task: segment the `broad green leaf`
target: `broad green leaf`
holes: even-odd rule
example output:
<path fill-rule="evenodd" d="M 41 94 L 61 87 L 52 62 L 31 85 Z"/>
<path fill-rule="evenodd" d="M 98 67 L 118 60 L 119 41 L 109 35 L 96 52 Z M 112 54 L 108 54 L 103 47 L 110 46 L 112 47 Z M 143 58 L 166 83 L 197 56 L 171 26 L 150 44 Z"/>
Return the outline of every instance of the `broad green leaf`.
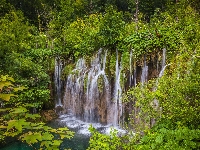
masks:
<path fill-rule="evenodd" d="M 45 131 L 49 131 L 50 129 L 50 132 L 52 128 L 48 126 L 44 126 L 44 129 Z"/>
<path fill-rule="evenodd" d="M 25 118 L 29 118 L 34 119 L 42 117 L 38 114 L 31 114 L 27 113 L 25 116 Z"/>
<path fill-rule="evenodd" d="M 35 105 L 31 103 L 24 103 L 26 104 L 21 104 L 22 106 L 27 107 L 35 107 Z"/>
<path fill-rule="evenodd" d="M 4 112 L 10 110 L 12 108 L 2 108 L 4 109 L 0 109 L 0 112 Z"/>
<path fill-rule="evenodd" d="M 28 89 L 23 86 L 20 86 L 22 87 L 17 87 L 12 89 L 16 92 L 20 90 L 23 91 L 21 90 Z"/>
<path fill-rule="evenodd" d="M 60 134 L 61 139 L 68 138 L 69 139 L 73 137 L 74 133 L 70 131 L 70 132 L 63 134 L 60 133 L 59 136 Z"/>
<path fill-rule="evenodd" d="M 24 113 L 28 111 L 26 108 L 22 107 L 18 107 L 18 108 L 11 109 L 10 113 L 16 114 L 19 113 Z"/>
<path fill-rule="evenodd" d="M 6 126 L 0 125 L 1 130 L 2 129 L 6 129 L 8 127 Z"/>
<path fill-rule="evenodd" d="M 42 137 L 41 132 L 33 132 L 29 131 L 29 132 L 22 135 L 19 137 L 24 141 L 25 141 L 29 144 L 33 144 L 39 142 L 37 141 L 42 141 Z"/>
<path fill-rule="evenodd" d="M 48 132 L 44 132 L 42 135 L 43 140 L 51 140 L 55 137 L 50 133 Z"/>
<path fill-rule="evenodd" d="M 49 148 L 52 143 L 52 141 L 42 141 L 40 145 L 40 146 L 43 150 L 43 147 L 46 147 L 47 148 L 48 146 Z"/>
<path fill-rule="evenodd" d="M 2 88 L 4 87 L 13 86 L 13 84 L 9 81 L 0 81 L 0 90 L 4 89 Z"/>
<path fill-rule="evenodd" d="M 8 121 L 7 131 L 14 128 L 21 132 L 23 127 L 24 126 L 30 123 L 25 121 L 27 120 L 23 119 L 19 119 L 21 120 L 12 120 Z"/>
<path fill-rule="evenodd" d="M 7 76 L 7 80 L 14 82 L 16 81 L 11 77 Z"/>
<path fill-rule="evenodd" d="M 62 142 L 62 140 L 53 140 L 52 143 L 52 145 L 59 146 Z"/>
<path fill-rule="evenodd" d="M 15 127 L 17 120 L 12 120 L 8 121 L 7 131 L 8 130 L 9 130 Z"/>
<path fill-rule="evenodd" d="M 16 95 L 12 94 L 6 94 L 0 93 L 0 99 L 2 99 L 6 101 L 9 101 L 11 96 L 15 96 L 16 98 Z"/>
<path fill-rule="evenodd" d="M 1 81 L 7 81 L 8 80 L 14 82 L 14 80 L 11 76 L 10 78 L 8 75 L 3 76 L 5 75 L 1 75 L 0 80 Z"/>

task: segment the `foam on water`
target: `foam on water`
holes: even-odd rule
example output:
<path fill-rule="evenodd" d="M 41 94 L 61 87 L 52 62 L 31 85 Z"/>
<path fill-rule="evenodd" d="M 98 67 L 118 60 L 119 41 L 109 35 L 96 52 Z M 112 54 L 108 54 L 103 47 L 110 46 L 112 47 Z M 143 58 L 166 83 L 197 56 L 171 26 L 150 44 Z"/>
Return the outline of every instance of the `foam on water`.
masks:
<path fill-rule="evenodd" d="M 69 128 L 73 130 L 78 134 L 90 136 L 91 133 L 90 132 L 88 128 L 92 125 L 95 129 L 97 129 L 100 133 L 107 134 L 109 135 L 111 131 L 115 129 L 116 130 L 117 130 L 119 135 L 125 134 L 127 132 L 118 126 L 112 126 L 111 124 L 105 125 L 103 125 L 99 123 L 88 123 L 78 119 L 74 116 L 71 114 L 64 114 L 59 117 L 60 122 Z"/>

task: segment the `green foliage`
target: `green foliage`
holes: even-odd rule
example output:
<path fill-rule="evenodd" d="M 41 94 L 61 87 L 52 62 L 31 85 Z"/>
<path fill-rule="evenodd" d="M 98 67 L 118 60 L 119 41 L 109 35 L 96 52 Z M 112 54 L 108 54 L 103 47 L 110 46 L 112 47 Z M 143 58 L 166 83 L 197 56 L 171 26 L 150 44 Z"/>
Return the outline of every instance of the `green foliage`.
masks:
<path fill-rule="evenodd" d="M 165 40 L 165 44 L 169 43 L 167 46 L 170 52 L 168 53 L 170 65 L 166 67 L 165 74 L 162 78 L 153 80 L 142 86 L 138 85 L 138 86 L 129 90 L 124 100 L 126 102 L 132 102 L 133 110 L 132 114 L 130 114 L 129 127 L 132 126 L 134 130 L 145 135 L 137 140 L 140 141 L 134 145 L 135 149 L 199 149 L 199 112 L 200 108 L 199 101 L 199 90 L 200 88 L 198 83 L 200 75 L 199 72 L 199 47 L 199 35 L 192 38 L 190 34 L 187 34 L 189 29 L 195 34 L 199 34 L 198 20 L 196 20 L 197 14 L 187 12 L 192 12 L 191 7 L 188 6 L 184 16 L 179 16 L 179 21 L 172 22 L 174 21 L 169 14 L 164 14 L 165 18 L 164 20 L 167 24 L 159 22 L 158 28 L 163 29 L 168 25 L 172 29 L 166 30 L 166 34 L 163 34 Z M 173 39 L 175 42 L 178 38 L 178 46 L 174 47 L 175 52 L 172 51 L 173 47 Z M 156 125 L 150 130 L 152 120 L 156 120 Z M 193 42 L 188 42 L 188 39 L 192 40 Z M 174 36 L 175 31 L 177 35 Z M 169 30 L 174 30 L 173 32 Z M 170 45 L 171 42 L 172 48 Z"/>
<path fill-rule="evenodd" d="M 178 50 L 178 46 L 180 46 L 180 40 L 181 40 L 177 34 L 175 33 L 179 32 L 172 28 L 169 29 L 169 27 L 160 25 L 155 27 L 140 24 L 142 25 L 138 27 L 141 28 L 136 32 L 132 34 L 127 36 L 124 41 L 126 44 L 127 42 L 127 47 L 129 47 L 133 49 L 133 55 L 135 58 L 139 58 L 143 55 L 148 53 L 152 53 L 156 51 L 160 50 L 164 47 L 167 47 L 168 51 L 169 52 L 173 52 L 177 50 Z M 156 21 L 155 24 L 157 23 Z"/>
<path fill-rule="evenodd" d="M 89 150 L 95 149 L 100 150 L 115 150 L 120 148 L 122 143 L 121 139 L 117 137 L 117 131 L 113 129 L 110 133 L 110 135 L 108 135 L 102 134 L 97 131 L 91 126 L 89 129 L 92 134 L 92 136 L 89 141 L 90 145 L 88 149 Z"/>
<path fill-rule="evenodd" d="M 199 122 L 197 121 L 199 117 L 198 113 L 200 109 L 199 100 L 200 95 L 199 94 L 198 89 L 200 88 L 198 82 L 200 73 L 198 67 L 195 66 L 199 66 L 198 60 L 195 56 L 191 57 L 193 58 L 189 57 L 183 59 L 187 59 L 187 63 L 177 69 L 177 72 L 171 77 L 166 79 L 166 78 L 160 81 L 158 91 L 160 93 L 165 93 L 167 92 L 169 94 L 163 94 L 162 96 L 158 97 L 160 100 L 161 105 L 163 108 L 163 117 L 171 119 L 175 121 L 180 121 L 185 124 L 191 124 L 195 126 L 198 126 Z M 167 85 L 169 88 L 168 90 L 163 87 Z M 173 80 L 173 85 L 172 83 Z"/>
<path fill-rule="evenodd" d="M 21 52 L 25 50 L 25 49 L 29 47 L 29 43 L 24 41 L 28 41 L 32 39 L 32 35 L 30 33 L 31 29 L 32 30 L 34 29 L 26 23 L 23 16 L 22 12 L 18 11 L 12 11 L 10 12 L 0 19 L 0 31 L 1 29 L 0 36 L 0 48 L 1 50 L 0 55 L 1 59 L 6 54 L 10 53 L 14 51 L 17 52 Z"/>
<path fill-rule="evenodd" d="M 38 103 L 38 107 L 39 105 L 41 107 L 43 103 L 48 101 L 49 99 L 49 95 L 50 91 L 47 88 L 50 81 L 49 82 L 49 77 L 46 71 L 47 71 L 48 68 L 45 68 L 44 70 L 45 64 L 43 64 L 44 66 L 40 65 L 43 63 L 40 64 L 36 62 L 38 60 L 33 58 L 35 57 L 33 55 L 31 59 L 31 56 L 26 56 L 26 57 L 22 54 L 20 55 L 16 53 L 12 53 L 10 57 L 10 63 L 15 65 L 9 65 L 9 73 L 11 74 L 15 74 L 16 72 L 18 73 L 14 76 L 18 79 L 15 81 L 19 84 L 21 84 L 27 87 L 29 87 L 29 90 L 25 90 L 22 92 L 18 92 L 19 97 L 15 99 L 11 99 L 11 103 L 13 102 L 17 102 L 21 101 L 25 102 Z"/>
<path fill-rule="evenodd" d="M 102 44 L 104 46 L 112 49 L 113 47 L 114 49 L 116 45 L 121 39 L 122 41 L 122 32 L 124 31 L 125 23 L 123 20 L 123 17 L 122 12 L 118 12 L 111 6 L 106 9 L 106 14 L 104 16 L 102 21 L 100 25 L 99 34 L 100 41 Z"/>
<path fill-rule="evenodd" d="M 20 98 L 15 101 L 12 97 L 12 102 L 20 101 L 18 100 L 29 102 L 33 100 L 41 107 L 44 101 L 45 103 L 49 98 L 49 90 L 47 90 L 49 82 L 50 82 L 49 77 L 47 73 L 52 67 L 51 67 L 49 59 L 51 59 L 50 54 L 47 50 L 41 54 L 41 52 L 37 56 L 32 52 L 35 47 L 45 48 L 47 39 L 43 34 L 38 34 L 36 28 L 27 23 L 27 22 L 23 16 L 22 12 L 13 10 L 0 19 L 1 28 L 0 37 L 0 45 L 1 53 L 0 51 L 1 65 L 1 70 L 4 74 L 8 74 L 13 75 L 17 83 L 21 85 L 28 86 L 33 93 L 32 94 L 28 93 L 25 95 L 31 95 L 31 97 L 22 96 L 22 92 L 18 93 Z M 48 56 L 44 57 L 43 56 L 48 53 Z"/>
<path fill-rule="evenodd" d="M 65 63 L 70 64 L 65 67 L 63 76 L 69 74 L 73 67 L 76 60 L 83 56 L 89 58 L 101 47 L 108 49 L 106 73 L 112 79 L 115 73 L 116 56 L 115 52 L 117 48 L 119 52 L 119 61 L 122 61 L 123 73 L 127 73 L 129 69 L 129 56 L 130 50 L 133 50 L 133 59 L 134 65 L 144 54 L 152 58 L 155 53 L 160 53 L 164 47 L 167 51 L 167 66 L 163 77 L 159 79 L 154 79 L 143 85 L 138 84 L 135 88 L 129 90 L 124 99 L 124 103 L 130 103 L 133 109 L 128 122 L 130 132 L 125 136 L 119 138 L 114 130 L 111 136 L 101 134 L 91 129 L 93 134 L 91 141 L 91 149 L 194 149 L 199 149 L 199 114 L 200 108 L 199 97 L 199 79 L 200 75 L 199 68 L 199 49 L 200 45 L 199 6 L 197 0 L 188 1 L 184 0 L 174 2 L 165 0 L 161 1 L 156 0 L 144 1 L 139 0 L 139 21 L 126 23 L 125 21 L 134 20 L 135 6 L 135 1 L 120 0 L 116 1 L 82 0 L 75 1 L 69 0 L 55 0 L 51 1 L 41 0 L 36 0 L 35 2 L 24 0 L 19 2 L 11 0 L 1 0 L 0 5 L 0 61 L 1 73 L 11 75 L 15 78 L 17 87 L 13 87 L 13 79 L 8 76 L 1 76 L 0 80 L 0 99 L 11 107 L 0 109 L 1 118 L 0 133 L 0 140 L 6 136 L 17 136 L 18 138 L 31 144 L 41 141 L 41 148 L 47 147 L 50 149 L 58 148 L 61 139 L 66 136 L 60 132 L 68 133 L 65 135 L 72 135 L 65 130 L 54 130 L 41 124 L 31 121 L 39 119 L 38 115 L 29 113 L 29 109 L 33 108 L 41 108 L 50 98 L 50 91 L 48 87 L 50 84 L 50 78 L 54 70 L 54 57 L 58 55 L 65 59 Z M 60 139 L 56 140 L 53 133 L 60 133 Z M 149 130 L 152 125 L 154 119 L 157 123 L 154 129 Z M 136 133 L 135 135 L 131 134 L 133 129 Z M 23 88 L 29 86 L 29 90 Z M 140 135 L 145 135 L 142 139 Z"/>
<path fill-rule="evenodd" d="M 8 93 L 6 94 L 1 92 L 6 92 L 12 90 L 13 83 L 12 85 L 12 83 L 14 80 L 12 77 L 6 76 L 1 75 L 0 78 L 0 93 L 1 91 L 0 96 L 0 100 L 3 99 L 1 100 L 9 101 L 11 97 L 12 96 L 16 96 L 13 94 Z"/>
<path fill-rule="evenodd" d="M 39 122 L 38 118 L 42 117 L 41 116 L 37 114 L 33 114 L 29 113 L 29 110 L 32 106 L 34 109 L 34 105 L 30 104 L 22 103 L 15 103 L 15 105 L 9 105 L 9 107 L 3 108 L 0 111 L 1 116 L 0 117 L 1 122 L 0 123 L 0 142 L 2 142 L 3 141 L 5 137 L 17 137 L 19 141 L 20 140 L 29 144 L 30 145 L 34 145 L 34 144 L 39 142 L 40 144 L 40 149 L 59 149 L 60 144 L 61 144 L 63 139 L 66 138 L 70 139 L 73 135 L 74 133 L 68 130 L 70 129 L 66 128 L 62 128 L 54 129 L 45 125 L 45 123 Z M 3 94 L 4 90 L 8 89 L 13 89 L 13 85 L 10 81 L 14 82 L 14 79 L 8 76 L 1 76 L 0 81 L 1 88 L 0 97 L 1 103 L 2 101 L 6 107 L 6 101 L 10 100 L 10 90 L 9 93 Z M 55 134 L 56 134 L 60 137 L 55 138 Z M 14 94 L 11 95 L 14 96 Z"/>
<path fill-rule="evenodd" d="M 83 19 L 78 19 L 70 24 L 70 25 L 63 33 L 64 43 L 68 44 L 66 45 L 64 45 L 65 50 L 64 53 L 70 55 L 68 54 L 73 54 L 75 57 L 91 55 L 93 53 L 97 46 L 97 34 L 99 31 L 99 25 L 102 18 L 102 16 L 97 14 L 93 14 Z"/>
<path fill-rule="evenodd" d="M 173 124 L 165 120 L 157 125 L 149 132 L 142 138 L 136 147 L 136 149 L 162 149 L 160 150 L 169 149 L 179 149 L 183 150 L 192 149 L 198 149 L 200 148 L 200 144 L 198 140 L 200 135 L 200 130 L 198 129 L 190 129 L 187 127 L 179 125 L 179 122 L 177 122 L 177 127 L 173 129 L 168 126 L 168 124 Z"/>

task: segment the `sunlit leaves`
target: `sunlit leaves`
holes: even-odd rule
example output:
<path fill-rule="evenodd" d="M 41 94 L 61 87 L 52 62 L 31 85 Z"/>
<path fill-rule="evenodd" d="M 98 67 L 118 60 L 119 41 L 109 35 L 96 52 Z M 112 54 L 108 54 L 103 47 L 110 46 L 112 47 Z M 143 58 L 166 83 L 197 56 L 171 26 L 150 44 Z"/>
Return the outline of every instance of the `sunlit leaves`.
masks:
<path fill-rule="evenodd" d="M 6 87 L 10 88 L 9 87 L 14 85 L 10 82 L 14 82 L 14 79 L 11 77 L 7 75 L 3 76 L 2 74 L 0 77 L 0 91 L 4 88 L 2 87 Z"/>
<path fill-rule="evenodd" d="M 28 89 L 23 86 L 20 87 L 15 87 L 12 89 L 16 92 L 19 91 L 23 91 L 24 89 Z"/>
<path fill-rule="evenodd" d="M 12 108 L 10 111 L 11 114 L 13 114 L 26 113 L 28 110 L 26 108 L 22 107 L 17 107 L 19 108 Z"/>
<path fill-rule="evenodd" d="M 13 137 L 21 133 L 22 133 L 23 126 L 28 124 L 30 123 L 27 123 L 25 119 L 20 119 L 18 120 L 11 120 L 7 122 L 7 131 L 3 134 L 6 136 L 12 136 Z"/>
<path fill-rule="evenodd" d="M 53 135 L 48 132 L 46 132 L 42 134 L 43 138 L 43 139 L 47 140 L 51 140 L 55 137 Z"/>
<path fill-rule="evenodd" d="M 2 108 L 1 107 L 0 112 L 4 112 L 10 110 L 12 108 Z"/>
<path fill-rule="evenodd" d="M 28 121 L 31 119 L 35 119 L 34 120 L 41 116 L 37 115 L 39 114 L 30 114 L 28 113 L 26 108 L 20 106 L 16 108 L 6 109 L 5 108 L 6 111 L 10 110 L 10 114 L 9 112 L 10 117 L 15 117 L 16 114 L 18 114 L 18 120 L 13 119 L 6 121 L 5 119 L 0 125 L 0 129 L 3 133 L 2 139 L 5 135 L 7 137 L 9 136 L 14 137 L 19 136 L 19 139 L 31 145 L 35 143 L 41 142 L 41 148 L 45 148 L 46 145 L 48 149 L 48 145 L 51 145 L 52 149 L 58 148 L 64 138 L 69 138 L 73 137 L 74 133 L 72 132 L 67 128 L 62 128 L 54 129 L 45 125 L 45 123 L 36 123 Z M 59 137 L 58 140 L 54 138 L 56 133 Z"/>
<path fill-rule="evenodd" d="M 13 94 L 4 94 L 0 93 L 0 99 L 7 101 L 9 101 L 12 96 L 16 96 Z"/>
<path fill-rule="evenodd" d="M 3 87 L 6 86 L 8 87 L 9 86 L 13 85 L 11 82 L 7 81 L 1 81 L 0 85 L 0 89 L 1 91 Z"/>
<path fill-rule="evenodd" d="M 35 133 L 30 131 L 29 132 L 24 134 L 20 136 L 21 140 L 24 141 L 29 144 L 33 144 L 39 142 L 37 141 L 42 141 L 43 135 L 41 135 L 41 132 L 35 132 Z"/>
<path fill-rule="evenodd" d="M 25 118 L 36 119 L 42 117 L 38 114 L 32 114 L 26 113 L 25 116 Z"/>
<path fill-rule="evenodd" d="M 14 82 L 14 79 L 13 78 L 6 75 L 7 76 L 1 76 L 0 81 L 0 93 L 1 91 L 0 95 L 0 99 L 3 100 L 8 101 L 12 98 L 10 97 L 17 97 L 17 96 L 13 94 L 9 94 L 13 91 L 16 91 L 14 92 L 21 90 L 26 89 L 26 88 L 22 86 L 20 87 L 13 87 L 14 85 L 10 82 Z M 2 91 L 5 92 L 7 93 L 2 93 Z"/>
<path fill-rule="evenodd" d="M 69 131 L 67 128 L 63 128 L 53 129 L 53 128 L 42 125 L 41 127 L 37 128 L 31 128 L 33 129 L 37 129 L 37 131 L 35 132 L 30 131 L 20 136 L 20 138 L 21 140 L 26 142 L 31 145 L 38 142 L 41 142 L 40 146 L 41 148 L 54 149 L 59 147 L 62 142 L 62 139 L 65 138 L 71 138 L 73 136 L 73 132 Z M 61 140 L 55 138 L 53 133 L 60 135 L 61 139 Z M 39 130 L 40 128 L 40 132 Z M 31 127 L 31 124 L 30 125 Z"/>

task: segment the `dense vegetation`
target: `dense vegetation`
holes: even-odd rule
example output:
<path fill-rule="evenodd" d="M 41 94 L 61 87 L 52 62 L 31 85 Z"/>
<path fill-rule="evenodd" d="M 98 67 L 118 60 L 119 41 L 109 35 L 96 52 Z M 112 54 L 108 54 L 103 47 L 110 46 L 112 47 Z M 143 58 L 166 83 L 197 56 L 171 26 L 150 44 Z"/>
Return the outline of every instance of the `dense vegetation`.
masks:
<path fill-rule="evenodd" d="M 72 65 L 81 57 L 90 57 L 101 48 L 107 49 L 109 54 L 110 59 L 108 73 L 112 75 L 114 67 L 113 54 L 118 48 L 123 60 L 123 72 L 126 73 L 128 68 L 128 55 L 133 48 L 134 61 L 142 58 L 144 54 L 151 55 L 161 52 L 163 48 L 167 48 L 167 67 L 164 76 L 159 79 L 153 79 L 141 87 L 140 85 L 130 89 L 123 97 L 124 103 L 128 103 L 132 102 L 134 108 L 141 111 L 138 115 L 133 111 L 129 116 L 129 120 L 126 127 L 128 134 L 124 136 L 117 136 L 117 132 L 113 131 L 110 136 L 101 134 L 91 128 L 92 135 L 89 149 L 172 149 L 200 149 L 200 92 L 200 60 L 200 21 L 199 16 L 200 5 L 197 0 L 176 0 L 154 0 L 146 1 L 135 0 L 130 1 L 126 0 L 106 0 L 102 1 L 98 0 L 79 0 L 75 1 L 69 0 L 36 0 L 32 1 L 24 0 L 19 2 L 14 0 L 0 0 L 0 7 L 0 103 L 2 108 L 0 110 L 0 141 L 3 141 L 5 137 L 12 136 L 17 138 L 30 144 L 41 142 L 41 148 L 52 145 L 58 148 L 61 141 L 53 139 L 53 133 L 60 133 L 60 140 L 65 137 L 69 138 L 74 134 L 65 129 L 58 129 L 56 130 L 46 126 L 38 121 L 38 115 L 32 113 L 33 108 L 39 110 L 52 108 L 54 104 L 53 97 L 53 84 L 51 83 L 54 70 L 54 58 L 59 55 L 66 63 L 65 73 L 63 77 L 68 74 Z M 159 106 L 152 107 L 152 100 L 159 102 Z M 149 124 L 152 119 L 156 120 L 156 124 L 153 127 Z"/>

